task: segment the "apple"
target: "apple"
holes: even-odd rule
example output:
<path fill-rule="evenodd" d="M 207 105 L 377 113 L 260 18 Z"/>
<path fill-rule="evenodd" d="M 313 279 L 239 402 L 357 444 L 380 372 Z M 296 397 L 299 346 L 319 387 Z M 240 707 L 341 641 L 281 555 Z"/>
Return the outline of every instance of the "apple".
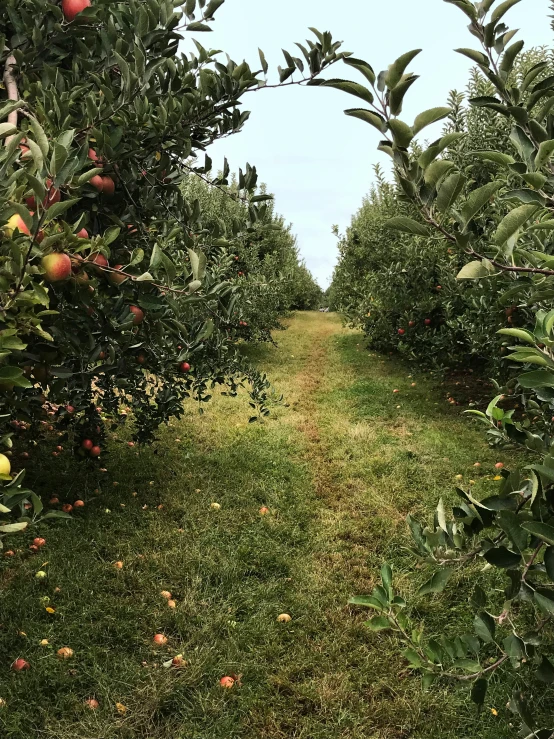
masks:
<path fill-rule="evenodd" d="M 393 394 L 398 394 L 400 392 L 399 389 L 394 389 L 393 392 Z"/>
<path fill-rule="evenodd" d="M 182 654 L 180 654 L 175 656 L 172 660 L 172 666 L 177 667 L 182 667 L 185 663 Z"/>
<path fill-rule="evenodd" d="M 411 320 L 408 324 L 410 328 L 412 328 L 416 325 L 415 322 L 416 321 Z"/>
<path fill-rule="evenodd" d="M 81 508 L 85 506 L 85 505 L 84 501 L 80 500 L 78 500 L 74 502 L 73 507 L 76 508 Z"/>
<path fill-rule="evenodd" d="M 62 647 L 57 651 L 57 655 L 59 659 L 65 660 L 69 659 L 74 656 L 74 652 L 71 648 L 67 647 Z"/>
<path fill-rule="evenodd" d="M 24 459 L 29 459 L 29 455 L 30 456 L 28 452 L 22 452 L 20 456 Z"/>
<path fill-rule="evenodd" d="M 94 445 L 91 439 L 84 439 L 82 442 L 81 446 L 86 450 L 90 450 L 92 449 Z"/>
<path fill-rule="evenodd" d="M 190 371 L 191 367 L 191 366 L 188 362 L 184 362 L 182 363 L 181 363 L 179 368 L 182 373 L 186 373 Z"/>
<path fill-rule="evenodd" d="M 146 360 L 146 356 L 142 353 L 140 353 L 137 357 L 137 363 L 141 365 L 145 364 Z"/>
<path fill-rule="evenodd" d="M 67 413 L 71 414 L 75 412 L 75 408 L 71 405 L 67 405 L 66 408 L 65 407 Z"/>
<path fill-rule="evenodd" d="M 260 508 L 259 513 L 263 516 L 268 514 L 270 509 L 265 506 L 264 506 Z"/>
<path fill-rule="evenodd" d="M 10 461 L 6 455 L 0 453 L 0 475 L 9 475 L 11 471 L 11 465 Z"/>
<path fill-rule="evenodd" d="M 89 180 L 89 184 L 91 185 L 100 192 L 104 192 L 103 191 L 104 186 L 103 177 L 99 175 L 95 175 Z"/>
<path fill-rule="evenodd" d="M 168 607 L 172 609 L 175 609 L 176 607 L 176 601 L 169 599 L 167 602 Z"/>
<path fill-rule="evenodd" d="M 132 448 L 133 446 L 134 448 L 135 444 L 133 441 L 128 441 L 130 442 L 127 442 L 128 447 Z"/>
<path fill-rule="evenodd" d="M 89 148 L 88 154 L 88 158 L 94 163 L 96 167 L 103 167 L 103 162 L 101 158 L 100 158 L 95 150 L 91 148 Z"/>
<path fill-rule="evenodd" d="M 504 466 L 505 465 L 501 462 L 499 462 L 495 464 L 495 468 L 499 470 L 503 468 Z"/>
<path fill-rule="evenodd" d="M 71 261 L 68 255 L 64 253 L 59 253 L 55 252 L 42 257 L 41 264 L 45 272 L 45 277 L 48 282 L 58 282 L 66 279 L 72 274 L 72 266 Z"/>
<path fill-rule="evenodd" d="M 162 646 L 166 644 L 168 640 L 166 636 L 162 634 L 159 633 L 154 636 L 153 640 L 155 644 Z"/>
<path fill-rule="evenodd" d="M 42 208 L 48 209 L 52 205 L 59 202 L 61 199 L 61 194 L 59 190 L 54 187 L 51 179 L 46 179 L 46 195 L 42 203 Z M 32 210 L 36 209 L 36 201 L 34 196 L 29 196 L 25 201 L 28 207 Z"/>
<path fill-rule="evenodd" d="M 86 8 L 91 6 L 91 0 L 62 0 L 62 10 L 64 14 L 66 21 L 71 22 L 75 19 L 76 16 L 80 13 Z"/>
<path fill-rule="evenodd" d="M 161 591 L 160 595 L 164 598 L 168 600 L 171 599 L 172 595 L 170 591 Z"/>
<path fill-rule="evenodd" d="M 427 318 L 424 320 L 424 324 L 428 326 L 431 324 L 431 319 Z"/>
<path fill-rule="evenodd" d="M 11 238 L 16 229 L 21 233 L 30 236 L 30 231 L 19 214 L 13 214 L 9 219 L 5 225 L 3 230 L 5 234 L 8 238 Z"/>
<path fill-rule="evenodd" d="M 77 231 L 76 236 L 77 238 L 88 239 L 89 237 L 89 235 L 88 231 L 84 228 L 83 228 L 78 232 Z"/>
<path fill-rule="evenodd" d="M 115 184 L 113 179 L 109 176 L 102 176 L 102 192 L 109 196 L 113 196 L 115 192 Z"/>
<path fill-rule="evenodd" d="M 46 544 L 46 540 L 44 538 L 38 537 L 33 540 L 33 544 L 38 547 L 41 547 L 45 545 Z"/>
<path fill-rule="evenodd" d="M 66 513 L 71 513 L 73 509 L 73 506 L 70 504 L 66 504 L 62 505 L 62 511 Z"/>
<path fill-rule="evenodd" d="M 134 315 L 133 322 L 134 326 L 140 324 L 144 319 L 144 312 L 138 307 L 132 304 L 129 308 L 130 312 Z"/>
<path fill-rule="evenodd" d="M 43 580 L 47 579 L 48 576 L 46 572 L 41 570 L 35 574 L 35 578 L 38 580 Z M 38 546 L 37 549 L 38 551 Z"/>
<path fill-rule="evenodd" d="M 292 618 L 289 614 L 285 613 L 281 613 L 277 618 L 278 623 L 286 623 L 291 622 Z"/>
<path fill-rule="evenodd" d="M 11 666 L 13 670 L 19 672 L 19 671 L 28 670 L 30 667 L 29 663 L 24 660 L 25 659 L 19 658 L 13 662 Z"/>
<path fill-rule="evenodd" d="M 50 504 L 53 505 L 58 504 L 59 502 L 59 498 L 54 496 L 49 501 Z"/>
<path fill-rule="evenodd" d="M 119 285 L 129 278 L 124 274 L 117 274 L 114 272 L 109 272 L 108 279 L 111 284 L 115 286 Z M 120 271 L 124 269 L 124 266 L 120 264 L 115 265 L 114 269 Z"/>
<path fill-rule="evenodd" d="M 90 452 L 90 456 L 93 457 L 99 457 L 101 453 L 101 447 L 96 445 L 91 448 Z"/>
<path fill-rule="evenodd" d="M 124 564 L 123 563 L 122 561 L 118 561 L 114 563 L 114 567 L 117 569 L 123 569 Z"/>
<path fill-rule="evenodd" d="M 99 707 L 99 703 L 96 699 L 92 698 L 90 698 L 85 700 L 85 704 L 89 709 L 94 710 L 98 709 Z"/>
<path fill-rule="evenodd" d="M 87 259 L 87 261 L 95 265 L 100 270 L 105 267 L 110 266 L 107 259 L 101 252 L 97 252 L 90 255 Z"/>
<path fill-rule="evenodd" d="M 398 330 L 398 334 L 401 336 L 405 334 L 405 329 L 399 328 Z"/>
<path fill-rule="evenodd" d="M 234 678 L 233 678 L 229 676 L 225 676 L 220 679 L 220 686 L 225 689 L 230 689 L 234 687 L 235 682 Z"/>
<path fill-rule="evenodd" d="M 11 557 L 15 555 L 15 552 L 12 550 L 7 550 L 4 554 L 5 557 Z"/>

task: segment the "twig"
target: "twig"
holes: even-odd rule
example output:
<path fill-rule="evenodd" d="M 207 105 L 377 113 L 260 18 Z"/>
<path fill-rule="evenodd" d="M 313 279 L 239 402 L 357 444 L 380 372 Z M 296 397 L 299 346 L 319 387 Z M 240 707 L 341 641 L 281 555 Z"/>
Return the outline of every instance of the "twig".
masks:
<path fill-rule="evenodd" d="M 14 55 L 10 54 L 7 59 L 5 65 L 3 79 L 5 88 L 10 101 L 19 101 L 19 93 L 16 79 L 13 71 L 13 67 L 16 66 L 16 60 Z M 18 119 L 18 111 L 14 109 L 8 116 L 8 122 L 17 127 Z M 16 134 L 6 137 L 6 147 Z"/>

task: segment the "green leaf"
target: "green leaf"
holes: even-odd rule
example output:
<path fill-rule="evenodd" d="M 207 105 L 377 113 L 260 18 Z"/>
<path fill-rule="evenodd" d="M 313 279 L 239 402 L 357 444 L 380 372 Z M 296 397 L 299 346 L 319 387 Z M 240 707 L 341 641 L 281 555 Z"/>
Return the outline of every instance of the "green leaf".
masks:
<path fill-rule="evenodd" d="M 554 592 L 548 591 L 542 589 L 534 591 L 534 599 L 536 603 L 542 612 L 546 615 L 550 616 L 554 616 Z"/>
<path fill-rule="evenodd" d="M 504 15 L 507 11 L 515 5 L 519 3 L 522 0 L 506 0 L 498 6 L 493 12 L 491 16 L 491 23 L 496 24 Z"/>
<path fill-rule="evenodd" d="M 505 546 L 494 548 L 492 548 L 485 552 L 484 557 L 489 564 L 500 568 L 509 569 L 518 565 L 522 559 L 520 554 L 509 550 Z"/>
<path fill-rule="evenodd" d="M 538 680 L 544 683 L 549 684 L 554 683 L 554 666 L 547 657 L 543 655 L 541 662 L 537 670 L 537 676 Z"/>
<path fill-rule="evenodd" d="M 408 148 L 413 138 L 413 132 L 410 126 L 409 126 L 404 122 L 399 119 L 391 119 L 389 122 L 389 127 L 393 135 L 394 143 L 401 148 Z"/>
<path fill-rule="evenodd" d="M 488 612 L 482 611 L 474 616 L 474 630 L 478 637 L 485 643 L 490 643 L 494 641 L 496 626 L 493 618 Z"/>
<path fill-rule="evenodd" d="M 539 147 L 534 163 L 535 169 L 539 169 L 548 164 L 550 159 L 554 153 L 554 140 L 548 140 L 542 142 Z"/>
<path fill-rule="evenodd" d="M 0 139 L 16 134 L 18 131 L 17 127 L 10 123 L 0 123 Z"/>
<path fill-rule="evenodd" d="M 525 526 L 522 526 L 522 519 L 514 512 L 510 510 L 502 510 L 498 516 L 497 521 L 500 528 L 506 533 L 513 545 L 518 551 L 523 552 L 527 547 L 529 537 L 525 530 Z"/>
<path fill-rule="evenodd" d="M 402 216 L 397 216 L 387 221 L 385 225 L 387 228 L 415 235 L 425 236 L 429 236 L 429 231 L 427 227 L 408 217 Z"/>
<path fill-rule="evenodd" d="M 437 570 L 430 579 L 426 582 L 418 589 L 417 594 L 419 596 L 425 595 L 431 593 L 439 593 L 443 591 L 454 570 L 447 568 L 444 569 Z"/>
<path fill-rule="evenodd" d="M 523 695 L 521 692 L 517 691 L 512 694 L 510 702 L 510 708 L 522 718 L 528 728 L 532 729 L 534 725 L 534 721 Z"/>
<path fill-rule="evenodd" d="M 422 50 L 420 49 L 416 49 L 402 55 L 389 67 L 385 77 L 385 82 L 390 91 L 398 85 L 407 67 L 410 63 Z"/>
<path fill-rule="evenodd" d="M 551 580 L 554 581 L 554 546 L 550 546 L 545 550 L 544 557 L 544 564 L 548 575 Z"/>
<path fill-rule="evenodd" d="M 36 118 L 32 115 L 29 119 L 31 129 L 33 133 L 33 137 L 39 147 L 44 158 L 48 157 L 49 149 L 49 143 L 46 135 L 43 129 Z"/>
<path fill-rule="evenodd" d="M 348 57 L 342 60 L 344 63 L 356 69 L 361 72 L 370 83 L 371 85 L 375 85 L 376 77 L 372 67 L 366 62 L 362 60 L 352 57 Z"/>
<path fill-rule="evenodd" d="M 508 328 L 497 331 L 498 334 L 515 337 L 527 343 L 535 345 L 537 342 L 533 334 L 529 331 L 525 329 L 513 328 Z"/>
<path fill-rule="evenodd" d="M 385 605 L 374 596 L 354 596 L 348 600 L 348 604 L 361 606 L 370 608 L 374 608 L 380 611 L 384 610 Z"/>
<path fill-rule="evenodd" d="M 398 84 L 390 91 L 389 101 L 391 113 L 396 116 L 402 112 L 403 101 L 406 93 L 413 83 L 418 79 L 418 75 L 404 75 Z"/>
<path fill-rule="evenodd" d="M 484 704 L 488 686 L 488 681 L 484 678 L 480 678 L 473 683 L 471 691 L 471 700 L 478 705 L 481 706 Z"/>
<path fill-rule="evenodd" d="M 373 631 L 380 631 L 390 629 L 391 625 L 388 618 L 384 616 L 376 616 L 365 622 L 365 625 Z"/>
<path fill-rule="evenodd" d="M 459 280 L 466 279 L 478 279 L 489 276 L 491 274 L 487 268 L 482 264 L 484 263 L 480 260 L 470 262 L 463 267 L 455 278 Z"/>
<path fill-rule="evenodd" d="M 410 664 L 410 666 L 415 668 L 419 668 L 423 666 L 423 662 L 421 658 L 417 652 L 412 648 L 408 648 L 400 652 Z"/>
<path fill-rule="evenodd" d="M 4 524 L 0 524 L 0 533 L 13 533 L 21 531 L 28 527 L 28 522 L 16 522 L 18 523 Z"/>
<path fill-rule="evenodd" d="M 209 26 L 201 22 L 193 22 L 188 24 L 186 30 L 193 32 L 210 32 L 213 30 Z"/>
<path fill-rule="evenodd" d="M 503 200 L 516 200 L 522 203 L 529 204 L 533 204 L 539 206 L 545 206 L 545 198 L 541 195 L 533 190 L 525 188 L 521 188 L 506 192 L 503 196 Z"/>
<path fill-rule="evenodd" d="M 384 587 L 388 594 L 390 599 L 392 592 L 392 570 L 389 564 L 386 563 L 381 566 L 381 577 Z"/>
<path fill-rule="evenodd" d="M 522 528 L 530 533 L 537 538 L 554 547 L 554 527 L 541 522 L 531 521 L 522 524 Z"/>
<path fill-rule="evenodd" d="M 367 103 L 372 104 L 374 99 L 373 94 L 366 88 L 362 85 L 352 81 L 339 79 L 330 79 L 322 82 L 320 86 L 323 87 L 331 87 L 363 99 Z"/>
<path fill-rule="evenodd" d="M 448 172 L 454 167 L 454 163 L 452 161 L 444 159 L 438 159 L 431 163 L 424 173 L 424 179 L 426 183 L 435 186 L 439 181 L 443 179 Z"/>
<path fill-rule="evenodd" d="M 468 58 L 478 64 L 489 68 L 489 62 L 488 58 L 484 53 L 477 50 L 466 48 L 459 48 L 454 51 Z"/>
<path fill-rule="evenodd" d="M 502 182 L 491 182 L 471 192 L 471 193 L 461 210 L 461 217 L 465 227 L 475 216 L 489 201 L 502 186 Z"/>
<path fill-rule="evenodd" d="M 503 166 L 507 166 L 514 163 L 516 161 L 509 155 L 501 152 L 493 151 L 477 151 L 473 152 L 474 157 L 475 156 L 486 161 L 490 161 L 499 164 Z"/>
<path fill-rule="evenodd" d="M 211 18 L 219 8 L 226 0 L 210 0 L 204 12 L 204 18 Z"/>
<path fill-rule="evenodd" d="M 268 64 L 264 53 L 260 48 L 258 49 L 259 53 L 260 60 L 264 74 L 267 74 L 268 70 Z"/>
<path fill-rule="evenodd" d="M 357 118 L 368 123 L 378 129 L 382 133 L 386 133 L 387 129 L 387 125 L 385 120 L 382 116 L 365 109 L 349 109 L 344 111 L 346 115 Z"/>
<path fill-rule="evenodd" d="M 449 175 L 445 180 L 440 183 L 435 204 L 438 211 L 443 213 L 449 209 L 454 204 L 461 193 L 467 179 L 460 172 L 456 172 Z"/>
<path fill-rule="evenodd" d="M 72 198 L 74 199 L 65 200 L 54 204 L 49 207 L 45 214 L 43 222 L 45 224 L 57 219 L 59 216 L 65 212 L 80 200 L 80 198 Z"/>
<path fill-rule="evenodd" d="M 535 370 L 518 376 L 517 381 L 522 387 L 530 389 L 535 389 L 549 387 L 554 387 L 554 373 L 550 370 Z"/>
<path fill-rule="evenodd" d="M 436 108 L 429 109 L 417 115 L 414 121 L 413 128 L 414 135 L 416 135 L 424 128 L 429 125 L 445 118 L 452 112 L 450 108 L 444 107 L 434 107 Z"/>
<path fill-rule="evenodd" d="M 509 213 L 505 216 L 499 225 L 494 236 L 495 243 L 500 246 L 504 244 L 537 212 L 538 206 L 534 204 L 528 204 L 520 206 Z"/>

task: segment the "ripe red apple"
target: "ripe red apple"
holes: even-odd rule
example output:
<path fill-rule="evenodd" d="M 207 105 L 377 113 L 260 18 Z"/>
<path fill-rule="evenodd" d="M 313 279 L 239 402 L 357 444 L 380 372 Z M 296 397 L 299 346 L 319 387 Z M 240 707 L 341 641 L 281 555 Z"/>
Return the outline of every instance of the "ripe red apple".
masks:
<path fill-rule="evenodd" d="M 38 547 L 41 547 L 45 545 L 46 544 L 46 540 L 44 538 L 38 537 L 33 540 L 33 544 Z"/>
<path fill-rule="evenodd" d="M 109 282 L 113 285 L 117 286 L 124 282 L 128 278 L 123 274 L 117 274 L 114 272 L 109 272 L 108 277 Z M 114 269 L 120 271 L 124 269 L 124 266 L 120 264 L 115 265 Z"/>
<path fill-rule="evenodd" d="M 416 322 L 412 320 L 411 322 L 410 320 L 408 324 L 410 328 L 413 328 L 416 324 L 414 323 Z"/>
<path fill-rule="evenodd" d="M 89 709 L 94 710 L 98 709 L 99 707 L 99 703 L 96 699 L 92 698 L 90 698 L 85 700 L 85 704 Z"/>
<path fill-rule="evenodd" d="M 263 516 L 268 514 L 269 512 L 269 508 L 265 506 L 264 506 L 260 508 L 259 513 Z"/>
<path fill-rule="evenodd" d="M 133 324 L 137 325 L 141 323 L 144 319 L 144 312 L 138 307 L 132 304 L 129 308 L 130 312 L 134 315 Z"/>
<path fill-rule="evenodd" d="M 89 184 L 91 185 L 100 192 L 102 192 L 104 187 L 103 177 L 99 175 L 95 175 L 89 180 Z"/>
<path fill-rule="evenodd" d="M 62 9 L 65 18 L 68 22 L 72 22 L 78 14 L 82 12 L 86 8 L 91 6 L 91 0 L 62 0 Z"/>
<path fill-rule="evenodd" d="M 86 450 L 90 450 L 92 449 L 94 445 L 91 439 L 84 439 L 82 442 L 81 446 Z"/>
<path fill-rule="evenodd" d="M 137 363 L 140 363 L 138 364 L 143 365 L 146 361 L 146 357 L 144 354 L 140 353 L 137 357 Z"/>
<path fill-rule="evenodd" d="M 93 446 L 90 451 L 90 456 L 93 457 L 99 457 L 101 453 L 101 449 L 100 446 Z"/>
<path fill-rule="evenodd" d="M 401 336 L 405 334 L 405 330 L 401 328 L 398 329 L 398 334 Z"/>
<path fill-rule="evenodd" d="M 54 505 L 59 503 L 59 498 L 54 496 L 49 501 L 50 504 Z"/>
<path fill-rule="evenodd" d="M 113 179 L 109 176 L 102 176 L 102 192 L 109 196 L 113 196 L 115 192 L 115 183 Z"/>
<path fill-rule="evenodd" d="M 14 671 L 21 671 L 29 669 L 30 667 L 29 663 L 24 660 L 25 659 L 19 658 L 13 662 L 11 666 Z"/>
<path fill-rule="evenodd" d="M 89 148 L 88 157 L 95 165 L 97 167 L 103 167 L 103 160 L 100 158 L 95 150 L 91 148 Z"/>
<path fill-rule="evenodd" d="M 5 557 L 11 557 L 15 555 L 15 552 L 12 550 L 7 550 L 4 554 Z"/>
<path fill-rule="evenodd" d="M 74 413 L 75 409 L 73 406 L 69 405 L 67 405 L 66 408 L 67 413 L 71 414 Z"/>
<path fill-rule="evenodd" d="M 166 644 L 168 640 L 166 636 L 162 634 L 159 633 L 154 636 L 153 640 L 155 644 L 162 646 Z"/>
<path fill-rule="evenodd" d="M 182 373 L 186 373 L 190 371 L 191 367 L 189 363 L 187 362 L 182 362 L 179 368 Z"/>
<path fill-rule="evenodd" d="M 85 505 L 84 501 L 80 500 L 78 500 L 74 502 L 73 507 L 76 508 L 81 508 L 85 506 Z"/>
<path fill-rule="evenodd" d="M 428 326 L 429 325 L 431 324 L 431 319 L 427 318 L 424 320 L 424 324 Z"/>
<path fill-rule="evenodd" d="M 495 468 L 499 470 L 503 468 L 504 466 L 505 465 L 501 462 L 499 462 L 495 464 Z"/>
<path fill-rule="evenodd" d="M 30 236 L 30 231 L 24 222 L 22 218 L 17 214 L 12 215 L 3 228 L 5 235 L 9 238 L 11 237 L 16 229 L 17 228 L 20 233 Z"/>
<path fill-rule="evenodd" d="M 71 261 L 68 255 L 64 253 L 58 253 L 56 252 L 43 257 L 41 261 L 42 266 L 45 271 L 45 277 L 48 282 L 58 282 L 66 279 L 72 274 L 72 266 Z"/>
<path fill-rule="evenodd" d="M 87 230 L 84 228 L 83 228 L 78 232 L 76 234 L 77 238 L 87 239 L 89 238 L 89 234 Z"/>
<path fill-rule="evenodd" d="M 229 676 L 225 676 L 220 679 L 220 686 L 225 689 L 230 689 L 234 687 L 235 682 L 234 678 L 233 678 Z"/>
<path fill-rule="evenodd" d="M 100 271 L 104 267 L 110 266 L 106 258 L 101 252 L 97 252 L 92 254 L 88 257 L 87 261 L 92 263 L 98 267 Z"/>
<path fill-rule="evenodd" d="M 43 208 L 47 209 L 54 204 L 59 202 L 61 199 L 61 194 L 59 190 L 54 187 L 51 179 L 46 179 L 46 195 L 42 203 Z M 28 207 L 32 210 L 36 210 L 36 201 L 34 196 L 25 199 L 25 201 Z"/>
<path fill-rule="evenodd" d="M 69 513 L 73 510 L 73 506 L 70 504 L 66 504 L 62 505 L 62 511 L 68 513 Z"/>

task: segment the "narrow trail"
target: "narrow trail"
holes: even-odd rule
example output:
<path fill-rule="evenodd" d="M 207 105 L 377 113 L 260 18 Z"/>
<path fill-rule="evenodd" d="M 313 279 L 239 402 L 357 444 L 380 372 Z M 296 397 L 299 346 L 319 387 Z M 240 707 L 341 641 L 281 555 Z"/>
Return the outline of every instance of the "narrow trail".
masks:
<path fill-rule="evenodd" d="M 371 633 L 363 624 L 368 615 L 346 605 L 350 595 L 370 592 L 384 560 L 392 562 L 400 587 L 408 587 L 406 574 L 413 564 L 406 549 L 405 513 L 428 515 L 440 496 L 449 497 L 455 472 L 469 473 L 476 458 L 492 468 L 492 459 L 479 433 L 452 409 L 437 406 L 436 390 L 419 378 L 414 389 L 407 368 L 367 351 L 361 334 L 345 329 L 333 314 L 299 313 L 275 337 L 277 344 L 247 349 L 252 359 L 267 374 L 285 403 L 275 404 L 266 423 L 249 425 L 246 398 L 215 397 L 201 417 L 194 406 L 160 435 L 160 442 L 137 453 L 115 438 L 107 481 L 90 483 L 68 470 L 65 484 L 88 496 L 84 516 L 67 527 L 53 526 L 49 535 L 49 580 L 61 589 L 53 601 L 61 616 L 46 622 L 37 600 L 32 563 L 6 582 L 4 633 L 14 634 L 4 645 L 8 655 L 20 650 L 18 632 L 25 632 L 34 645 L 44 638 L 73 648 L 79 659 L 67 669 L 54 660 L 44 678 L 17 684 L 5 696 L 12 711 L 0 713 L 0 728 L 9 739 L 164 739 L 428 739 L 498 739 L 492 718 L 480 720 L 465 705 L 464 697 L 440 687 L 424 693 L 418 677 L 409 673 L 393 636 Z M 440 630 L 451 617 L 448 604 L 432 602 L 425 614 L 430 629 Z M 178 652 L 186 658 L 186 670 L 164 670 L 160 663 Z M 82 710 L 83 700 L 94 694 L 102 708 L 93 714 Z M 218 682 L 226 674 L 240 678 L 234 690 L 223 691 Z M 49 659 L 38 645 L 26 655 L 33 665 Z M 169 637 L 163 650 L 152 648 L 152 635 L 158 631 Z M 177 606 L 171 611 L 159 593 L 171 591 Z M 290 624 L 278 623 L 280 613 L 291 614 Z M 124 716 L 114 709 L 116 703 L 127 707 Z M 113 570 L 115 561 L 125 562 L 122 571 Z"/>

